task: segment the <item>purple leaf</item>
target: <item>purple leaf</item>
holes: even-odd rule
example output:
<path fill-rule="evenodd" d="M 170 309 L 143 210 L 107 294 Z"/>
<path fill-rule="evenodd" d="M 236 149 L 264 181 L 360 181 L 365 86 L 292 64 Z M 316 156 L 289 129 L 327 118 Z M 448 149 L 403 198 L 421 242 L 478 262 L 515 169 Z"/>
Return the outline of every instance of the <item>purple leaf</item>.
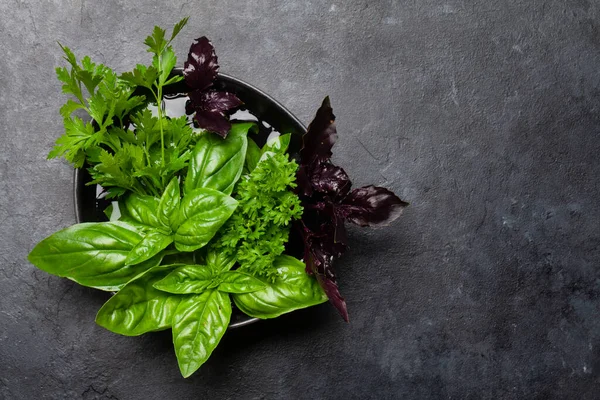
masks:
<path fill-rule="evenodd" d="M 308 165 L 299 165 L 296 177 L 297 185 L 297 190 L 299 194 L 306 196 L 312 196 L 313 192 L 312 186 L 309 177 L 310 171 Z"/>
<path fill-rule="evenodd" d="M 408 204 L 400 199 L 392 192 L 385 188 L 372 186 L 366 186 L 366 187 L 355 189 L 344 199 L 340 205 L 336 207 L 336 214 L 360 226 L 370 226 L 387 225 L 399 217 L 404 209 Z"/>
<path fill-rule="evenodd" d="M 333 257 L 329 255 L 321 249 L 322 243 L 317 242 L 305 247 L 305 260 L 307 268 L 307 272 L 313 274 L 327 295 L 331 303 L 338 311 L 344 320 L 348 323 L 349 319 L 346 302 L 340 294 L 335 275 L 335 272 L 332 265 Z"/>
<path fill-rule="evenodd" d="M 336 195 L 333 197 L 344 197 L 349 193 L 351 186 L 351 181 L 343 168 L 334 165 L 328 161 L 317 162 L 314 167 L 310 179 L 311 186 L 314 190 L 325 194 Z"/>
<path fill-rule="evenodd" d="M 216 133 L 225 138 L 231 128 L 231 124 L 226 116 L 226 112 L 242 104 L 242 103 L 234 94 L 226 92 L 208 91 L 202 91 L 198 90 L 189 94 L 190 99 L 186 104 L 186 113 L 190 114 L 195 111 L 194 120 L 200 127 Z"/>
<path fill-rule="evenodd" d="M 219 67 L 215 49 L 210 40 L 203 36 L 195 40 L 189 49 L 188 59 L 184 64 L 184 68 L 183 72 L 186 84 L 191 88 L 197 90 L 204 90 L 211 86 L 217 75 Z"/>
<path fill-rule="evenodd" d="M 329 160 L 332 155 L 331 150 L 337 138 L 335 123 L 335 118 L 330 103 L 329 97 L 326 97 L 317 112 L 315 117 L 308 127 L 307 132 L 303 137 L 303 147 L 300 152 L 301 164 L 307 165 L 311 164 L 315 161 L 320 161 Z"/>
<path fill-rule="evenodd" d="M 213 112 L 224 112 L 241 105 L 242 104 L 241 100 L 231 93 L 226 92 L 208 91 L 195 91 L 189 94 L 189 97 L 193 108 Z"/>
<path fill-rule="evenodd" d="M 194 116 L 194 121 L 201 127 L 207 130 L 215 133 L 224 138 L 226 137 L 231 128 L 231 124 L 223 114 L 224 113 L 198 110 Z"/>
<path fill-rule="evenodd" d="M 303 137 L 303 146 L 300 152 L 300 165 L 297 175 L 298 192 L 301 197 L 304 210 L 302 218 L 299 224 L 304 244 L 304 257 L 307 267 L 307 272 L 315 275 L 331 302 L 341 314 L 344 320 L 348 321 L 348 314 L 345 301 L 339 291 L 333 266 L 333 261 L 340 257 L 347 248 L 345 220 L 364 226 L 384 225 L 396 219 L 407 204 L 401 200 L 390 191 L 384 188 L 369 186 L 350 192 L 352 184 L 345 171 L 331 162 L 332 149 L 337 137 L 335 118 L 330 105 L 329 98 L 325 98 L 314 119 L 310 124 L 306 133 Z"/>

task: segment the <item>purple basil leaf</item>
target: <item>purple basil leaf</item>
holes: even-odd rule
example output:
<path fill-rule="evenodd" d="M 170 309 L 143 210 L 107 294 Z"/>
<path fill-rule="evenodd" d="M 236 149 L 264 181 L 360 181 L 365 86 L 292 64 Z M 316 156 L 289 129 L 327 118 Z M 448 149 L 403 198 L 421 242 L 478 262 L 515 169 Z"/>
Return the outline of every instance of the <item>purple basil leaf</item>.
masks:
<path fill-rule="evenodd" d="M 315 117 L 308 127 L 307 132 L 303 137 L 303 147 L 300 152 L 301 164 L 307 165 L 311 164 L 315 161 L 322 161 L 329 160 L 332 155 L 331 150 L 336 140 L 337 136 L 335 124 L 335 118 L 330 103 L 329 97 L 326 97 L 317 112 Z"/>
<path fill-rule="evenodd" d="M 195 40 L 189 49 L 188 59 L 184 64 L 184 68 L 183 72 L 186 84 L 193 89 L 200 90 L 204 90 L 212 85 L 213 81 L 216 79 L 219 67 L 215 49 L 210 40 L 203 36 Z"/>
<path fill-rule="evenodd" d="M 231 128 L 231 124 L 226 116 L 226 112 L 242 104 L 242 103 L 234 94 L 226 92 L 208 91 L 202 91 L 198 90 L 189 94 L 190 99 L 186 104 L 186 113 L 196 112 L 194 120 L 200 127 L 216 133 L 225 138 Z"/>
<path fill-rule="evenodd" d="M 332 264 L 335 257 L 339 257 L 346 247 L 345 243 L 336 243 L 332 229 L 335 229 L 333 224 L 323 224 L 319 227 L 320 231 L 316 234 L 307 228 L 302 220 L 299 224 L 304 242 L 304 257 L 307 273 L 314 275 L 327 295 L 330 301 L 339 312 L 343 319 L 348 323 L 348 314 L 345 300 L 341 295 L 338 288 L 334 269 Z M 341 220 L 341 225 L 343 229 L 343 220 Z"/>
<path fill-rule="evenodd" d="M 227 92 L 209 91 L 201 91 L 197 90 L 189 94 L 192 107 L 196 109 L 196 110 L 201 109 L 205 111 L 218 112 L 224 112 L 239 106 L 242 104 L 241 100 L 232 93 Z"/>
<path fill-rule="evenodd" d="M 222 112 L 214 112 L 199 110 L 194 116 L 194 121 L 201 127 L 211 132 L 213 132 L 224 138 L 226 137 L 231 128 L 231 124 Z"/>
<path fill-rule="evenodd" d="M 349 317 L 347 309 L 347 305 L 344 298 L 341 295 L 337 283 L 333 280 L 327 278 L 321 277 L 317 274 L 317 279 L 326 293 L 329 299 L 332 304 L 338 311 L 342 317 L 346 322 L 349 322 Z"/>
<path fill-rule="evenodd" d="M 309 254 L 305 259 L 307 266 L 315 277 L 327 295 L 331 303 L 338 311 L 344 320 L 348 323 L 349 317 L 345 300 L 341 295 L 337 284 L 334 271 L 331 265 L 331 261 L 326 259 L 324 260 L 320 260 L 312 254 Z"/>
<path fill-rule="evenodd" d="M 351 181 L 343 168 L 334 165 L 328 161 L 323 161 L 315 164 L 310 177 L 310 182 L 312 187 L 315 191 L 327 194 L 334 195 L 334 197 L 344 197 L 349 193 L 351 186 Z"/>
<path fill-rule="evenodd" d="M 334 230 L 333 239 L 332 252 L 336 257 L 340 257 L 347 248 L 347 235 L 345 226 L 345 222 L 344 217 L 336 216 L 334 222 Z"/>
<path fill-rule="evenodd" d="M 312 196 L 313 192 L 312 186 L 309 177 L 310 173 L 308 166 L 304 165 L 300 165 L 298 169 L 296 177 L 297 185 L 297 192 L 302 195 L 307 196 Z"/>
<path fill-rule="evenodd" d="M 351 192 L 336 209 L 336 214 L 360 226 L 369 226 L 386 225 L 398 218 L 408 203 L 404 202 L 393 193 L 387 189 L 381 187 L 369 186 L 356 189 Z"/>

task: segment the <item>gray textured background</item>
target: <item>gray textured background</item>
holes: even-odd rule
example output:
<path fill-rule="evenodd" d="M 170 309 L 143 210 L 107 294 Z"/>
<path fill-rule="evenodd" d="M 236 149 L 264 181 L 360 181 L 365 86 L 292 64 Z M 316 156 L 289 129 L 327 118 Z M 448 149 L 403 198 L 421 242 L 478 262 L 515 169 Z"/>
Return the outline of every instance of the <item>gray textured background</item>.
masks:
<path fill-rule="evenodd" d="M 0 5 L 0 222 L 0 399 L 383 398 L 449 399 L 482 398 L 597 398 L 600 385 L 600 204 L 599 200 L 600 2 L 582 0 L 448 1 L 187 1 L 1 0 Z M 228 334 L 209 362 L 189 380 L 180 378 L 168 331 L 136 338 L 119 337 L 95 325 L 93 320 L 106 295 L 36 271 L 24 258 L 35 243 L 56 230 L 74 223 L 71 187 L 72 170 L 64 161 L 45 161 L 45 156 L 62 130 L 58 109 L 64 100 L 53 70 L 62 63 L 57 40 L 121 72 L 149 59 L 141 42 L 155 24 L 169 27 L 186 14 L 192 19 L 174 46 L 182 59 L 192 39 L 205 34 L 215 43 L 223 71 L 242 78 L 271 94 L 307 123 L 326 94 L 331 96 L 340 134 L 334 157 L 359 185 L 372 183 L 389 187 L 412 204 L 403 218 L 386 230 L 351 230 L 351 250 L 338 264 L 342 292 L 347 297 L 352 323 L 345 324 L 328 304 Z"/>

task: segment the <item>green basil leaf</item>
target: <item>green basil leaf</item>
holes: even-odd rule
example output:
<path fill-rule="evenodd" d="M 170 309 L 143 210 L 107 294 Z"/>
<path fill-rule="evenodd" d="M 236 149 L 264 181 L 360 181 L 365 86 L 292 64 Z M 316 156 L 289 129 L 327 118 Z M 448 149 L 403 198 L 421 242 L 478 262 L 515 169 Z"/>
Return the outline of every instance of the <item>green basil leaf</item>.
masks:
<path fill-rule="evenodd" d="M 292 311 L 326 302 L 328 298 L 315 278 L 306 274 L 304 263 L 290 256 L 283 255 L 276 258 L 274 265 L 280 276 L 272 283 L 266 282 L 266 289 L 244 294 L 234 294 L 233 299 L 237 307 L 247 315 L 263 319 L 274 318 Z"/>
<path fill-rule="evenodd" d="M 231 197 L 215 190 L 206 188 L 200 188 L 187 193 L 182 200 L 179 215 L 179 226 L 175 234 L 174 239 L 176 247 L 179 251 L 193 251 L 202 247 L 207 244 L 221 227 L 231 216 L 237 206 L 238 202 Z"/>
<path fill-rule="evenodd" d="M 181 300 L 186 297 L 162 292 L 153 288 L 153 284 L 169 273 L 170 267 L 156 267 L 136 280 L 130 282 L 104 304 L 97 314 L 96 319 L 97 324 L 115 333 L 128 336 L 136 336 L 148 332 L 166 329 L 171 326 L 173 316 Z"/>
<path fill-rule="evenodd" d="M 157 215 L 157 211 L 159 203 L 159 199 L 151 196 L 146 195 L 130 194 L 124 201 L 118 203 L 121 214 L 120 220 L 133 223 L 145 225 L 146 227 L 159 228 L 163 226 L 159 220 Z"/>
<path fill-rule="evenodd" d="M 198 295 L 188 297 L 181 301 L 174 315 L 172 329 L 174 346 L 181 374 L 187 378 L 196 371 L 209 357 L 218 344 L 225 333 L 230 320 L 232 310 L 229 296 L 216 290 L 211 290 Z"/>
<path fill-rule="evenodd" d="M 223 292 L 241 294 L 254 292 L 266 288 L 266 283 L 249 274 L 237 271 L 228 271 L 218 275 L 221 282 L 217 289 Z"/>
<path fill-rule="evenodd" d="M 220 253 L 213 250 L 207 251 L 206 259 L 206 263 L 211 269 L 217 273 L 228 271 L 232 268 L 236 261 L 235 255 L 229 255 L 224 253 Z"/>
<path fill-rule="evenodd" d="M 131 251 L 124 262 L 128 265 L 133 265 L 138 264 L 151 258 L 167 247 L 167 246 L 173 242 L 172 237 L 161 232 L 155 230 L 147 233 L 144 237 Z"/>
<path fill-rule="evenodd" d="M 245 162 L 249 172 L 252 172 L 256 166 L 261 156 L 261 150 L 257 144 L 252 139 L 248 139 L 248 144 L 246 154 L 246 158 Z"/>
<path fill-rule="evenodd" d="M 157 209 L 157 215 L 159 220 L 165 227 L 169 227 L 173 230 L 177 230 L 176 221 L 180 203 L 180 189 L 177 177 L 174 177 L 167 186 L 159 202 Z"/>
<path fill-rule="evenodd" d="M 263 152 L 267 151 L 271 151 L 279 153 L 285 153 L 289 146 L 291 139 L 291 134 L 286 134 L 280 135 L 269 139 L 263 148 Z"/>
<path fill-rule="evenodd" d="M 253 123 L 234 123 L 226 140 L 213 133 L 205 133 L 198 141 L 192 153 L 185 183 L 185 192 L 188 193 L 198 188 L 208 188 L 217 190 L 227 194 L 231 194 L 235 184 L 241 175 L 246 155 L 247 143 L 247 134 L 250 129 L 257 126 Z"/>
<path fill-rule="evenodd" d="M 194 264 L 196 263 L 195 258 L 195 254 L 191 252 L 177 252 L 173 254 L 168 254 L 164 256 L 163 261 L 163 265 L 174 264 L 179 264 L 183 265 Z"/>
<path fill-rule="evenodd" d="M 151 267 L 156 265 L 160 262 L 160 258 L 154 258 L 149 262 L 136 265 L 127 265 L 125 261 L 129 253 L 142 239 L 141 234 L 131 225 L 121 222 L 104 222 L 102 223 L 87 223 L 77 224 L 57 232 L 38 243 L 28 256 L 29 261 L 38 268 L 54 275 L 68 278 L 82 285 L 108 291 L 115 291 Z"/>
<path fill-rule="evenodd" d="M 211 283 L 213 279 L 213 274 L 210 268 L 206 266 L 196 265 L 186 265 L 178 268 L 170 273 L 164 278 L 154 284 L 155 288 L 165 292 L 177 294 L 195 294 L 202 293 Z"/>

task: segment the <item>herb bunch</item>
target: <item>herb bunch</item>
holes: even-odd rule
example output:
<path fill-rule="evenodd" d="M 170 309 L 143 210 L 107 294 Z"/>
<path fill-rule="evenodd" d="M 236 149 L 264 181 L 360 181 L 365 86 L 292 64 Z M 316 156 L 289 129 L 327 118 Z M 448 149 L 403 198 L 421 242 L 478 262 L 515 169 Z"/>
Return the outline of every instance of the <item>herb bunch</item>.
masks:
<path fill-rule="evenodd" d="M 70 279 L 82 285 L 115 293 L 98 312 L 96 322 L 114 333 L 131 336 L 172 328 L 175 351 L 181 374 L 187 378 L 206 361 L 225 333 L 232 315 L 232 301 L 248 316 L 269 318 L 324 302 L 327 298 L 315 279 L 306 273 L 304 262 L 283 254 L 293 219 L 301 217 L 302 209 L 298 195 L 293 192 L 298 165 L 286 153 L 290 135 L 277 136 L 261 149 L 249 136 L 258 130 L 255 123 L 230 121 L 227 115 L 242 103 L 235 95 L 212 88 L 218 66 L 214 46 L 205 38 L 198 39 L 191 45 L 184 76 L 171 73 L 177 61 L 171 43 L 186 23 L 185 19 L 176 25 L 168 40 L 164 29 L 156 27 L 145 43 L 153 57 L 150 65 L 137 65 L 134 70 L 118 76 L 109 68 L 84 57 L 79 63 L 68 47 L 62 47 L 70 67 L 56 69 L 65 93 L 74 96 L 61 109 L 66 131 L 48 157 L 62 156 L 78 168 L 87 167 L 92 178 L 91 184 L 100 184 L 115 201 L 107 212 L 111 221 L 77 224 L 57 232 L 38 243 L 28 256 L 32 264 L 49 273 Z M 166 87 L 185 79 L 189 92 L 188 106 L 194 115 L 168 118 L 163 108 L 163 95 Z M 86 111 L 88 120 L 72 114 Z M 192 123 L 204 129 L 199 134 L 192 129 Z"/>
<path fill-rule="evenodd" d="M 193 41 L 182 76 L 172 73 L 177 61 L 171 43 L 187 22 L 187 18 L 177 23 L 168 39 L 164 30 L 157 26 L 144 42 L 152 56 L 151 65 L 140 65 L 121 75 L 85 57 L 79 62 L 69 48 L 62 46 L 68 66 L 56 69 L 65 93 L 72 96 L 60 110 L 66 128 L 48 158 L 63 157 L 77 168 L 88 168 L 92 179 L 88 184 L 100 184 L 114 200 L 108 222 L 80 223 L 56 232 L 37 244 L 27 258 L 42 271 L 75 281 L 81 285 L 114 293 L 97 313 L 96 323 L 113 332 L 130 337 L 171 328 L 178 366 L 184 378 L 194 373 L 210 356 L 227 330 L 233 310 L 232 303 L 247 316 L 266 319 L 331 300 L 347 320 L 346 306 L 338 290 L 331 262 L 345 250 L 344 219 L 361 225 L 385 224 L 397 217 L 406 204 L 384 188 L 370 186 L 350 191 L 351 183 L 345 172 L 329 160 L 336 133 L 333 114 L 327 98 L 304 136 L 300 154 L 289 155 L 290 133 L 273 137 L 260 149 L 251 136 L 258 131 L 256 123 L 231 121 L 228 115 L 243 103 L 236 95 L 214 89 L 219 67 L 213 44 L 204 36 Z M 163 96 L 168 86 L 184 80 L 187 88 L 186 116 L 168 118 L 163 108 Z M 292 225 L 300 230 L 304 247 L 304 261 L 285 254 Z M 203 128 L 198 134 L 192 126 Z"/>

